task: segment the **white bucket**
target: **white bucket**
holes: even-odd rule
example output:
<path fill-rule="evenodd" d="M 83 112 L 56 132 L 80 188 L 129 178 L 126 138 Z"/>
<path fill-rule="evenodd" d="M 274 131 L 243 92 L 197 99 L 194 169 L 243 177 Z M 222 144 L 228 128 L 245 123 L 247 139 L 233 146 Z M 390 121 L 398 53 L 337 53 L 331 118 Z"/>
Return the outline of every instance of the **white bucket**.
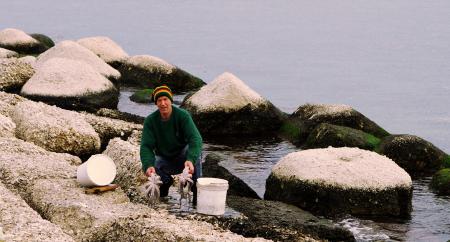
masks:
<path fill-rule="evenodd" d="M 228 181 L 223 179 L 213 178 L 199 178 L 197 181 L 197 212 L 199 213 L 211 215 L 223 215 L 225 211 L 226 196 L 228 188 Z"/>
<path fill-rule="evenodd" d="M 110 184 L 114 179 L 116 175 L 116 167 L 112 159 L 105 155 L 101 154 L 97 154 L 92 156 L 85 162 L 77 168 L 77 181 L 83 186 L 104 186 Z"/>

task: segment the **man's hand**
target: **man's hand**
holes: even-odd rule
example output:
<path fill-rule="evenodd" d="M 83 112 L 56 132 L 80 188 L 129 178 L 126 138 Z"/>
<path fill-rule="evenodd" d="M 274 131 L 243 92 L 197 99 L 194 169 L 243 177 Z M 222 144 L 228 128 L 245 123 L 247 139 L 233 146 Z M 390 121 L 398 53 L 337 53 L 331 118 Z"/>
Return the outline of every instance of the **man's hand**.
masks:
<path fill-rule="evenodd" d="M 147 169 L 145 173 L 145 175 L 149 177 L 150 176 L 152 175 L 150 174 L 156 173 L 155 168 L 154 167 L 151 167 L 147 168 Z"/>
<path fill-rule="evenodd" d="M 194 166 L 192 162 L 188 160 L 187 161 L 186 160 L 184 164 L 186 168 L 187 166 L 189 170 L 190 175 L 191 174 L 194 174 Z"/>

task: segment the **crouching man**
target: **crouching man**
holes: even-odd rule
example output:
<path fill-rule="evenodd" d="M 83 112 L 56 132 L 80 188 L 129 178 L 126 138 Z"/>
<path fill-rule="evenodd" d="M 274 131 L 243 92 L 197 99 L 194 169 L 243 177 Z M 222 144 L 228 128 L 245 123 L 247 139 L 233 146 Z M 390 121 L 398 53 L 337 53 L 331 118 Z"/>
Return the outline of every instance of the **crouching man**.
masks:
<path fill-rule="evenodd" d="M 152 98 L 159 109 L 147 116 L 144 122 L 143 131 L 140 149 L 140 154 L 143 171 L 147 177 L 156 172 L 160 176 L 163 183 L 160 188 L 160 196 L 164 197 L 168 195 L 169 187 L 173 184 L 173 179 L 171 175 L 180 174 L 186 166 L 188 168 L 194 182 L 192 187 L 193 195 L 193 203 L 196 204 L 197 200 L 197 195 L 196 180 L 202 175 L 201 160 L 202 138 L 189 113 L 185 110 L 172 105 L 173 97 L 171 90 L 168 86 L 163 85 L 155 88 L 152 94 Z"/>

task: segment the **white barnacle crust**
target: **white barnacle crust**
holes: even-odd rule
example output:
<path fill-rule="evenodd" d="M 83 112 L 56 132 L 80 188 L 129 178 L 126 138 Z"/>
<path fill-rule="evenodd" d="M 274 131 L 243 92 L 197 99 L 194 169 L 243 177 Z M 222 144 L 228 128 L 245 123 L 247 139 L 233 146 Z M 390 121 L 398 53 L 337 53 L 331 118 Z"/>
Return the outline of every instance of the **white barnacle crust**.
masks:
<path fill-rule="evenodd" d="M 191 96 L 187 102 L 191 105 L 195 107 L 200 111 L 224 111 L 226 112 L 238 110 L 243 107 L 249 105 L 254 108 L 258 107 L 261 105 L 265 105 L 269 102 L 249 87 L 240 79 L 231 73 L 225 72 L 219 76 L 210 83 L 204 86 L 197 92 Z"/>
<path fill-rule="evenodd" d="M 76 42 L 87 48 L 97 55 L 106 62 L 119 61 L 125 60 L 128 56 L 128 54 L 116 43 L 108 37 L 100 36 L 95 37 L 90 37 L 81 39 Z"/>
<path fill-rule="evenodd" d="M 27 44 L 38 44 L 39 42 L 35 39 L 30 36 L 23 31 L 18 29 L 11 28 L 7 28 L 0 31 L 0 45 L 10 45 L 8 46 Z"/>
<path fill-rule="evenodd" d="M 349 147 L 335 148 L 330 147 L 323 149 L 312 149 L 291 153 L 282 158 L 272 169 L 272 174 L 280 178 L 301 180 L 309 183 L 351 189 L 380 190 L 398 187 L 411 187 L 412 183 L 410 176 L 392 160 L 386 157 L 370 151 L 362 150 L 358 148 L 347 148 Z"/>
<path fill-rule="evenodd" d="M 146 55 L 136 55 L 138 56 L 133 56 L 128 59 L 127 63 L 130 65 L 137 66 L 144 69 L 152 71 L 158 71 L 162 72 L 166 74 L 171 74 L 176 67 L 173 65 L 169 63 L 164 60 L 154 56 Z"/>

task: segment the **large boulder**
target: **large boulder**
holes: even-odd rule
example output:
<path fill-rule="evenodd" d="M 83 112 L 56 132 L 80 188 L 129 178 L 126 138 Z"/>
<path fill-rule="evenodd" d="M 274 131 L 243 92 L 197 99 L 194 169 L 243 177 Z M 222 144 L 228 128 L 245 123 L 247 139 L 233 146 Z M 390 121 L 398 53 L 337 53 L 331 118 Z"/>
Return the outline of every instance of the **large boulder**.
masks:
<path fill-rule="evenodd" d="M 421 175 L 427 175 L 434 171 L 435 171 L 442 167 L 447 157 L 447 154 L 429 142 L 417 136 L 411 135 L 392 135 L 383 139 L 379 147 L 379 153 L 385 155 L 396 162 L 396 163 L 410 174 L 414 176 Z"/>
<path fill-rule="evenodd" d="M 238 78 L 230 73 L 223 73 L 210 83 L 202 88 L 191 96 L 186 98 L 183 102 L 181 106 L 190 112 L 199 129 L 204 136 L 223 136 L 244 135 L 257 136 L 264 135 L 277 131 L 280 127 L 284 118 L 284 114 L 270 102 L 254 91 Z"/>
<path fill-rule="evenodd" d="M 15 129 L 16 125 L 15 124 L 11 119 L 11 118 L 5 116 L 0 113 L 0 137 L 14 137 Z"/>
<path fill-rule="evenodd" d="M 412 209 L 412 182 L 410 176 L 393 161 L 376 153 L 355 148 L 343 148 L 313 149 L 291 153 L 284 157 L 273 167 L 270 175 L 266 182 L 265 199 L 283 201 L 322 215 L 330 216 L 349 213 L 354 215 L 375 216 L 408 217 Z"/>
<path fill-rule="evenodd" d="M 80 110 L 96 110 L 100 108 L 117 108 L 118 101 L 120 93 L 113 83 L 99 73 L 87 63 L 82 61 L 56 57 L 50 59 L 38 67 L 35 73 L 21 89 L 21 95 L 37 101 L 41 101 L 67 109 Z"/>
<path fill-rule="evenodd" d="M 127 59 L 118 69 L 122 75 L 121 84 L 128 86 L 134 86 L 144 88 L 153 88 L 162 84 L 166 84 L 171 88 L 173 92 L 177 93 L 195 90 L 206 84 L 202 80 L 175 66 L 157 57 L 146 55 L 139 55 L 137 56 L 133 56 Z"/>
<path fill-rule="evenodd" d="M 66 40 L 58 43 L 56 45 L 40 55 L 37 60 L 36 66 L 37 68 L 42 65 L 45 65 L 46 61 L 52 58 L 58 57 L 68 59 L 76 60 L 85 62 L 95 70 L 107 78 L 113 81 L 113 82 L 120 78 L 120 73 L 116 70 L 107 64 L 100 58 L 98 56 L 88 49 L 73 41 Z"/>
<path fill-rule="evenodd" d="M 251 198 L 260 199 L 257 193 L 238 177 L 233 175 L 233 174 L 219 164 L 221 157 L 214 153 L 210 153 L 205 157 L 205 161 L 202 165 L 203 177 L 213 177 L 227 180 L 229 185 L 227 193 L 228 195 L 232 195 Z"/>
<path fill-rule="evenodd" d="M 75 112 L 61 109 L 57 107 L 31 101 L 24 101 L 15 106 L 12 118 L 16 125 L 16 137 L 31 142 L 48 150 L 61 153 L 70 153 L 78 156 L 86 155 L 90 155 L 98 152 L 100 148 L 100 138 L 90 124 L 86 122 L 82 115 Z"/>
<path fill-rule="evenodd" d="M 102 109 L 97 110 L 95 114 L 99 116 L 106 117 L 123 120 L 123 121 L 132 122 L 138 124 L 143 124 L 145 119 L 146 118 L 137 115 L 125 112 L 120 111 L 116 109 L 100 108 Z"/>
<path fill-rule="evenodd" d="M 34 73 L 34 69 L 31 65 L 15 58 L 8 59 L 0 59 L 0 91 L 19 91 L 21 87 L 25 84 L 27 80 L 29 80 Z"/>
<path fill-rule="evenodd" d="M 87 122 L 90 124 L 99 135 L 100 139 L 101 139 L 102 147 L 106 147 L 110 139 L 115 137 L 119 137 L 123 139 L 127 139 L 131 135 L 134 130 L 142 130 L 144 125 L 124 121 L 122 120 L 98 116 L 90 113 L 82 113 L 82 114 Z"/>
<path fill-rule="evenodd" d="M 0 47 L 4 48 L 18 52 L 22 54 L 37 54 L 42 53 L 45 49 L 44 45 L 37 40 L 32 37 L 21 30 L 11 28 L 7 28 L 0 31 Z"/>
<path fill-rule="evenodd" d="M 0 59 L 5 58 L 17 57 L 20 55 L 17 52 L 9 50 L 4 48 L 0 48 Z"/>
<path fill-rule="evenodd" d="M 102 60 L 116 68 L 122 64 L 128 57 L 128 54 L 114 41 L 107 37 L 101 36 L 91 37 L 80 39 L 76 42 L 90 50 L 95 54 L 99 56 Z"/>
<path fill-rule="evenodd" d="M 372 121 L 348 105 L 330 104 L 306 104 L 299 107 L 289 118 L 283 125 L 282 129 L 282 133 L 294 143 L 297 144 L 302 144 L 313 130 L 321 123 L 326 123 L 353 128 L 373 135 L 376 137 L 381 138 L 390 134 Z"/>
<path fill-rule="evenodd" d="M 32 237 L 32 241 L 50 241 L 73 242 L 74 240 L 62 231 L 60 227 L 44 219 L 35 211 L 20 197 L 10 191 L 0 182 L 0 240 L 11 242 L 30 241 Z"/>
<path fill-rule="evenodd" d="M 55 44 L 53 40 L 48 36 L 43 34 L 37 33 L 28 34 L 30 35 L 30 36 L 38 41 L 43 45 L 42 52 L 43 52 L 52 47 L 56 45 Z"/>
<path fill-rule="evenodd" d="M 359 130 L 347 127 L 329 124 L 327 123 L 322 123 L 315 128 L 309 135 L 303 148 L 311 149 L 312 148 L 325 148 L 329 146 L 338 147 L 357 147 L 363 149 L 369 150 L 373 150 L 378 146 L 381 141 L 380 139 L 372 135 Z"/>

